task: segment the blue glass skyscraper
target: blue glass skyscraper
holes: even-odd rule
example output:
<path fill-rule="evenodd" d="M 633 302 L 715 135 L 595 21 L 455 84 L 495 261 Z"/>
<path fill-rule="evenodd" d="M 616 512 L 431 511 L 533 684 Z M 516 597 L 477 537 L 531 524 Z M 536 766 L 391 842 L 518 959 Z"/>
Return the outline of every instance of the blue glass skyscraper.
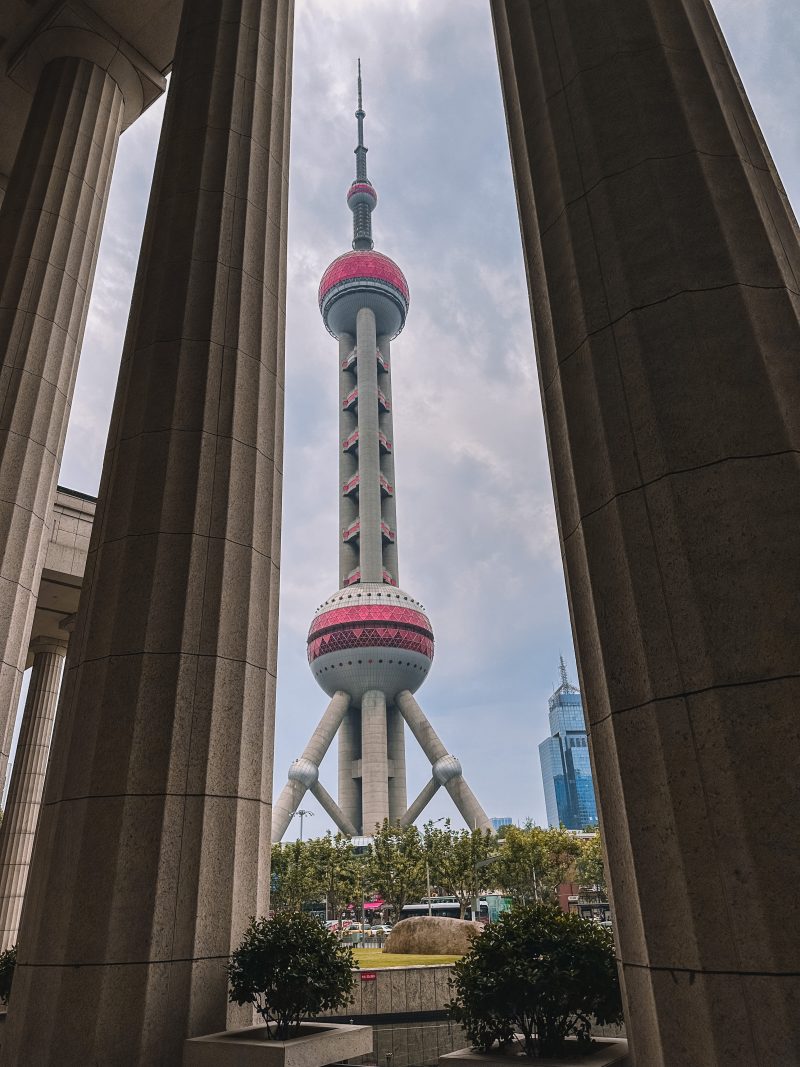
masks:
<path fill-rule="evenodd" d="M 562 825 L 569 829 L 580 829 L 598 822 L 597 811 L 586 730 L 580 691 L 568 682 L 565 665 L 562 657 L 560 662 L 561 684 L 549 699 L 549 719 L 551 736 L 538 745 L 544 786 L 548 825 L 555 827 Z"/>

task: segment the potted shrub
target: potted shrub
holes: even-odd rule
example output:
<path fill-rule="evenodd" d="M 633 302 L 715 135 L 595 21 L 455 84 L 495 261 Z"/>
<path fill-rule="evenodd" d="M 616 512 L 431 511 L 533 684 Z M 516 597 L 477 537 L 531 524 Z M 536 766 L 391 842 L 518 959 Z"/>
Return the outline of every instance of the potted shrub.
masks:
<path fill-rule="evenodd" d="M 300 912 L 277 914 L 273 919 L 253 918 L 228 967 L 230 1001 L 239 1005 L 251 1004 L 265 1024 L 186 1040 L 183 1067 L 224 1067 L 228 1064 L 276 1067 L 316 1067 L 372 1053 L 373 1038 L 371 1027 L 308 1021 L 323 1012 L 335 1012 L 347 1003 L 352 992 L 354 963 L 351 949 L 315 918 Z"/>
<path fill-rule="evenodd" d="M 601 1057 L 600 1050 L 609 1041 L 591 1039 L 591 1025 L 619 1024 L 622 1020 L 622 1005 L 612 937 L 608 931 L 576 915 L 565 914 L 549 903 L 515 907 L 485 929 L 465 958 L 454 965 L 454 1000 L 449 1006 L 452 1018 L 463 1025 L 475 1051 L 495 1057 L 521 1050 L 534 1061 L 590 1055 L 599 1063 L 617 1063 L 627 1055 L 627 1042 L 614 1040 Z"/>

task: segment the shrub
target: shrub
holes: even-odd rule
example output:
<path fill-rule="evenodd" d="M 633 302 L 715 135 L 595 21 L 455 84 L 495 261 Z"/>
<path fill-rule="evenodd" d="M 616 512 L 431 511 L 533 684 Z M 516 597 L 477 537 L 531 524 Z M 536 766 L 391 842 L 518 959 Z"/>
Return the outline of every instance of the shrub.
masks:
<path fill-rule="evenodd" d="M 471 952 L 454 966 L 455 1000 L 449 1005 L 451 1016 L 463 1025 L 473 1046 L 485 1052 L 496 1042 L 504 1044 L 520 1033 L 528 1056 L 557 1056 L 566 1052 L 566 1037 L 577 1036 L 579 1046 L 587 1052 L 591 1045 L 591 1024 L 619 1023 L 622 1019 L 622 1005 L 612 937 L 606 930 L 575 915 L 562 913 L 557 907 L 547 904 L 515 907 L 502 915 L 497 923 L 489 925 L 474 942 Z"/>
<path fill-rule="evenodd" d="M 10 996 L 17 956 L 17 946 L 16 945 L 0 952 L 0 1001 L 7 1005 Z"/>
<path fill-rule="evenodd" d="M 345 1005 L 351 993 L 353 958 L 351 949 L 326 930 L 318 920 L 305 913 L 282 913 L 272 919 L 252 918 L 242 942 L 233 954 L 228 970 L 230 989 L 229 1000 L 240 1005 L 252 1003 L 269 1028 L 269 1037 L 285 1041 L 297 1034 L 302 1020 Z"/>

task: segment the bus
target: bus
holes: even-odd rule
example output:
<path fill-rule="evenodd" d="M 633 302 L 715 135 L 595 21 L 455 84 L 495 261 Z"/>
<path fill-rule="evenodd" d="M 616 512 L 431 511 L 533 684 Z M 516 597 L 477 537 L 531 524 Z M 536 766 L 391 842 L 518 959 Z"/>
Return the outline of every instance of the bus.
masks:
<path fill-rule="evenodd" d="M 425 897 L 418 903 L 408 904 L 403 907 L 398 918 L 398 922 L 406 918 L 431 915 L 441 917 L 460 918 L 460 905 L 458 899 L 454 896 L 438 896 L 429 898 Z M 478 921 L 489 922 L 489 907 L 486 899 L 481 898 L 479 902 Z M 465 914 L 465 919 L 473 919 L 472 906 L 468 905 Z"/>

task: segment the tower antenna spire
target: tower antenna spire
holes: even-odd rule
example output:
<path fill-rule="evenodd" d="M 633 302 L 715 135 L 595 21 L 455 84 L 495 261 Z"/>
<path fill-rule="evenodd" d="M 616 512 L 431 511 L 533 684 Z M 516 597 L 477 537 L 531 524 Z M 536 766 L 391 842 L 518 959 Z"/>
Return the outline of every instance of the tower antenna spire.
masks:
<path fill-rule="evenodd" d="M 565 663 L 562 654 L 560 657 L 560 667 L 561 683 L 564 688 L 568 688 L 569 686 L 567 675 L 567 671 Z"/>
<path fill-rule="evenodd" d="M 377 202 L 377 195 L 367 176 L 367 149 L 364 144 L 364 131 L 363 126 L 365 115 L 363 108 L 361 62 L 359 57 L 358 62 L 357 89 L 357 109 L 354 115 L 357 119 L 358 139 L 355 150 L 356 162 L 356 175 L 348 195 L 348 203 L 353 213 L 353 250 L 371 250 L 373 246 L 371 223 L 371 213 Z"/>

